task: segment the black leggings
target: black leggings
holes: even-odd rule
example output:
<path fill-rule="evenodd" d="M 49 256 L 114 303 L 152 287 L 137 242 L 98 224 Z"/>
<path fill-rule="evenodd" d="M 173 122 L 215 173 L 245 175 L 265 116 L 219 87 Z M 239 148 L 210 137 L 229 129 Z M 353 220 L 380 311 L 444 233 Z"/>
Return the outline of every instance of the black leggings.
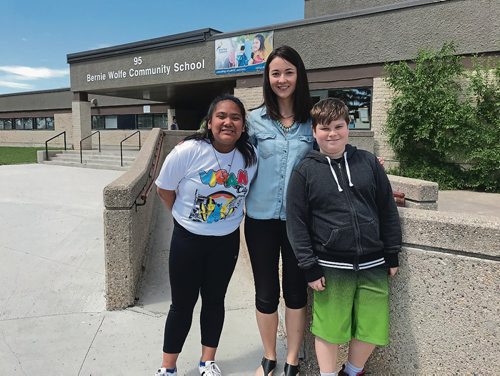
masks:
<path fill-rule="evenodd" d="M 277 220 L 258 220 L 245 216 L 245 236 L 253 271 L 256 294 L 256 307 L 259 312 L 269 314 L 276 312 L 279 302 L 280 295 L 279 272 L 279 259 L 281 250 L 282 264 L 282 288 L 286 307 L 293 309 L 304 308 L 307 302 L 307 284 L 303 272 L 299 269 L 297 261 L 287 237 L 285 221 Z"/>
<path fill-rule="evenodd" d="M 239 229 L 225 236 L 204 236 L 191 233 L 175 222 L 171 243 L 169 261 L 170 280 L 172 303 L 165 323 L 163 352 L 173 354 L 180 353 L 191 326 L 193 311 L 199 295 L 201 295 L 202 303 L 200 318 L 202 346 L 217 347 L 219 342 L 225 315 L 224 300 L 228 285 L 236 264 L 239 251 Z"/>

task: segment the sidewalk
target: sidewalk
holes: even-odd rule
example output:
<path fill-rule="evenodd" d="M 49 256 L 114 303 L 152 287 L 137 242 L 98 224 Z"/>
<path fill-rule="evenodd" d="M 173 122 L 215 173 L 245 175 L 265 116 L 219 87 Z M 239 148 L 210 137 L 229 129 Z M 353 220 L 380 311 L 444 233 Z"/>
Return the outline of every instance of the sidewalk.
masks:
<path fill-rule="evenodd" d="M 122 173 L 115 171 L 41 165 L 0 166 L 0 287 L 0 375 L 75 376 L 129 376 L 153 375 L 160 364 L 164 323 L 170 303 L 167 261 L 171 222 L 164 211 L 159 218 L 153 241 L 153 251 L 148 261 L 137 305 L 122 311 L 105 311 L 104 286 L 103 222 L 102 189 Z M 249 261 L 245 252 L 241 252 L 236 270 L 231 281 L 226 301 L 226 319 L 217 360 L 225 375 L 252 375 L 262 356 L 259 334 L 255 322 L 253 300 L 254 293 Z M 199 318 L 197 306 L 189 336 L 178 363 L 179 375 L 198 375 L 197 364 L 200 355 Z M 284 347 L 280 340 L 279 349 L 280 369 L 283 365 Z"/>

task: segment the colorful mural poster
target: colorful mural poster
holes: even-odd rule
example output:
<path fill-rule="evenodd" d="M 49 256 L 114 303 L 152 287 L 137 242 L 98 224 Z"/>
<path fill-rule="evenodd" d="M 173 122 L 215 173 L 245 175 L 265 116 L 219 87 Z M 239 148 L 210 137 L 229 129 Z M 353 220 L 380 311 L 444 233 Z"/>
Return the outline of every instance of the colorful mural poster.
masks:
<path fill-rule="evenodd" d="M 229 38 L 219 39 L 215 41 L 215 74 L 232 74 L 246 72 L 252 72 L 263 71 L 267 57 L 273 49 L 273 31 L 268 32 L 261 32 L 237 36 Z"/>

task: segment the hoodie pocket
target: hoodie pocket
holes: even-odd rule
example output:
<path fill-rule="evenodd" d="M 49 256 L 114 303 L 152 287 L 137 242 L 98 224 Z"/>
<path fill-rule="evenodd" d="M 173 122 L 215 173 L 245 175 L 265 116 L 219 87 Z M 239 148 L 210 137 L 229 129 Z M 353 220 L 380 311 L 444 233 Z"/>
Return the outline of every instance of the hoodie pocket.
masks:
<path fill-rule="evenodd" d="M 276 134 L 266 133 L 260 133 L 256 135 L 257 141 L 257 145 L 259 156 L 266 159 L 275 154 L 276 144 L 275 140 L 276 138 Z"/>
<path fill-rule="evenodd" d="M 322 244 L 327 250 L 342 251 L 346 251 L 350 250 L 355 249 L 355 238 L 354 229 L 351 227 L 346 227 L 342 228 L 335 228 L 331 230 L 330 235 L 327 241 Z"/>
<path fill-rule="evenodd" d="M 361 243 L 362 247 L 364 251 L 377 251 L 383 249 L 383 244 L 380 238 L 379 228 L 378 221 L 372 220 L 364 223 L 360 223 Z"/>

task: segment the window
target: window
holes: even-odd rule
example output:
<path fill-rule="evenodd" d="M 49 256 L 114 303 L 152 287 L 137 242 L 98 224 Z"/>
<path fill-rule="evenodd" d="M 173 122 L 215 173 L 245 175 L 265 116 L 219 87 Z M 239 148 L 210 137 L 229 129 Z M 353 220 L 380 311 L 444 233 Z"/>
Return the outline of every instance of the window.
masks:
<path fill-rule="evenodd" d="M 54 130 L 54 117 L 47 117 L 46 120 L 46 125 L 47 129 Z"/>
<path fill-rule="evenodd" d="M 153 120 L 151 114 L 144 114 L 146 115 L 140 114 L 142 115 L 137 115 L 137 128 L 141 129 L 148 128 L 152 128 L 153 126 Z"/>
<path fill-rule="evenodd" d="M 23 118 L 23 129 L 33 130 L 33 118 Z"/>
<path fill-rule="evenodd" d="M 12 119 L 0 119 L 0 130 L 11 130 L 12 128 Z"/>
<path fill-rule="evenodd" d="M 105 124 L 104 128 L 107 129 L 118 129 L 118 127 L 117 116 L 105 116 Z"/>
<path fill-rule="evenodd" d="M 346 88 L 332 89 L 317 91 L 312 91 L 311 94 L 314 103 L 327 97 L 331 97 L 338 98 L 344 101 L 349 108 L 349 115 L 351 120 L 349 126 L 350 129 L 355 129 L 366 130 L 371 129 L 371 109 L 372 87 L 360 87 L 358 88 Z"/>
<path fill-rule="evenodd" d="M 54 118 L 48 117 L 39 117 L 35 118 L 35 129 L 46 129 L 53 130 L 54 128 Z"/>
<path fill-rule="evenodd" d="M 54 130 L 54 117 L 23 117 L 25 118 L 0 119 L 0 130 L 13 130 L 11 129 L 20 130 Z"/>
<path fill-rule="evenodd" d="M 38 117 L 37 119 L 36 117 L 36 129 L 46 129 L 46 118 L 42 117 Z"/>
<path fill-rule="evenodd" d="M 122 115 L 117 117 L 117 123 L 118 129 L 135 129 L 136 127 L 136 115 Z"/>
<path fill-rule="evenodd" d="M 154 114 L 154 127 L 157 128 L 167 128 L 167 118 L 166 114 Z"/>
<path fill-rule="evenodd" d="M 103 116 L 95 115 L 97 116 L 92 116 L 92 129 L 98 129 L 96 130 L 104 129 L 105 121 L 105 117 Z"/>
<path fill-rule="evenodd" d="M 140 129 L 163 128 L 167 128 L 167 114 L 139 114 L 137 115 L 92 115 L 92 129 Z"/>

